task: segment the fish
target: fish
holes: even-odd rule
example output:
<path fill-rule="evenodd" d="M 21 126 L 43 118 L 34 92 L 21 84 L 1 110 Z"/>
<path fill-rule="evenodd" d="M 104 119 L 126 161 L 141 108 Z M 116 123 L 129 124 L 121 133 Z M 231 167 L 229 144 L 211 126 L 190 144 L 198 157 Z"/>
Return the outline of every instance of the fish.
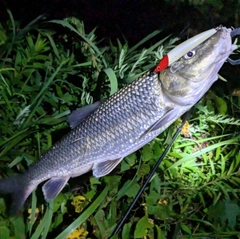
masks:
<path fill-rule="evenodd" d="M 34 164 L 30 166 L 28 170 L 20 174 L 6 178 L 0 179 L 0 194 L 10 194 L 12 202 L 9 214 L 13 215 L 20 210 L 31 193 L 40 183 L 44 182 L 42 189 L 45 200 L 49 202 L 59 194 L 71 177 L 76 177 L 92 170 L 93 176 L 99 178 L 108 174 L 122 161 L 124 157 L 139 149 L 156 137 L 200 100 L 218 78 L 218 72 L 231 53 L 238 47 L 232 43 L 231 35 L 232 29 L 224 27 L 218 27 L 216 33 L 174 62 L 165 69 L 158 73 L 151 70 L 130 84 L 124 87 L 107 99 L 95 103 L 76 110 L 67 118 L 72 130 L 61 139 Z"/>

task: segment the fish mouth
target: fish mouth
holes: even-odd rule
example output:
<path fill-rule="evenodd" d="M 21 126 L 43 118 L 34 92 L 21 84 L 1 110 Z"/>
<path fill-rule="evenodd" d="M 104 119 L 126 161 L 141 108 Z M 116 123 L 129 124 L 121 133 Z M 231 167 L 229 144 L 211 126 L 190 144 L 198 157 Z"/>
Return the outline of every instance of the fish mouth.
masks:
<path fill-rule="evenodd" d="M 174 64 L 179 64 L 179 69 L 176 71 L 171 71 L 171 68 L 167 71 L 161 75 L 161 81 L 163 85 L 163 89 L 165 94 L 167 98 L 179 105 L 184 105 L 195 104 L 197 99 L 199 100 L 211 86 L 218 78 L 218 74 L 217 74 L 224 63 L 228 58 L 232 51 L 236 50 L 237 46 L 233 44 L 232 35 L 238 35 L 240 32 L 240 27 L 239 32 L 232 29 L 220 26 L 217 30 L 219 30 L 208 40 L 198 49 L 200 53 L 199 58 L 194 62 L 194 65 L 189 64 L 189 67 L 185 68 L 183 67 L 188 64 L 180 61 Z M 174 86 L 177 86 L 172 88 L 171 84 Z M 162 78 L 166 77 L 166 79 Z"/>

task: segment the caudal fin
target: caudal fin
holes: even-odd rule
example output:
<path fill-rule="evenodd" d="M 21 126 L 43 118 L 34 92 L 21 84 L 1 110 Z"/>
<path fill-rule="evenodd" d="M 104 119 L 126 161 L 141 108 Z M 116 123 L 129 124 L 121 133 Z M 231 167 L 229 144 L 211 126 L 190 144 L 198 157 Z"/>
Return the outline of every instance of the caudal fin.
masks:
<path fill-rule="evenodd" d="M 22 207 L 25 201 L 33 189 L 30 189 L 28 181 L 27 182 L 26 178 L 24 174 L 22 175 L 18 175 L 3 179 L 0 180 L 0 195 L 11 195 L 11 203 L 9 213 L 9 215 L 13 215 L 17 213 Z"/>

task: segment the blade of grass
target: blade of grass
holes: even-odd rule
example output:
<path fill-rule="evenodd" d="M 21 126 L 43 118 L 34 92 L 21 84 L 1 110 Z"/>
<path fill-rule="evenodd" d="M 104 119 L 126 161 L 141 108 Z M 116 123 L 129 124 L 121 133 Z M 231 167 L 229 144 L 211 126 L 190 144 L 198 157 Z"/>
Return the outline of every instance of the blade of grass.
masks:
<path fill-rule="evenodd" d="M 40 20 L 44 18 L 44 15 L 40 15 L 37 17 L 28 24 L 17 33 L 17 37 L 20 38 L 25 36 L 27 32 L 28 32 L 33 28 L 34 24 L 35 24 Z"/>
<path fill-rule="evenodd" d="M 52 47 L 53 51 L 60 62 L 61 59 L 59 53 L 59 52 L 56 45 L 54 41 L 50 35 L 49 33 L 45 32 L 44 31 L 44 35 L 46 35 L 49 40 L 50 43 Z"/>
<path fill-rule="evenodd" d="M 230 136 L 230 134 L 226 134 L 224 135 L 215 136 L 207 138 L 203 138 L 196 140 L 185 138 L 187 139 L 183 138 L 185 139 L 181 139 L 181 144 L 175 146 L 176 149 L 183 148 L 188 147 L 186 146 L 191 146 L 195 144 L 199 145 L 201 143 L 207 142 L 213 140 L 217 140 L 215 139 L 221 140 L 219 139 L 225 137 Z M 186 143 L 183 143 L 184 142 Z"/>
<path fill-rule="evenodd" d="M 50 227 L 53 213 L 53 202 L 50 202 L 44 215 L 44 216 L 41 221 L 34 233 L 30 238 L 31 239 L 40 239 L 38 238 L 44 239 L 46 238 Z"/>
<path fill-rule="evenodd" d="M 47 215 L 44 229 L 42 235 L 41 239 L 43 239 L 47 238 L 47 235 L 49 231 L 50 225 L 51 227 L 53 212 L 53 201 L 49 203 L 48 210 L 49 208 Z"/>
<path fill-rule="evenodd" d="M 134 63 L 132 67 L 130 72 L 133 72 L 137 66 L 140 62 L 144 62 L 142 61 L 147 58 L 146 54 L 146 50 L 143 50 L 140 55 L 136 62 Z"/>
<path fill-rule="evenodd" d="M 36 131 L 27 130 L 26 128 L 27 131 L 26 132 L 22 131 L 21 132 L 17 134 L 10 138 L 12 139 L 10 143 L 7 145 L 6 146 L 2 151 L 0 154 L 0 158 L 1 157 L 4 155 L 13 147 L 26 137 L 27 137 Z"/>
<path fill-rule="evenodd" d="M 78 227 L 86 221 L 94 212 L 105 199 L 107 195 L 108 191 L 108 187 L 107 185 L 101 193 L 89 207 L 73 222 L 63 231 L 54 239 L 64 239 L 70 234 Z"/>
<path fill-rule="evenodd" d="M 32 197 L 31 210 L 30 219 L 28 225 L 29 229 L 28 227 L 28 230 L 30 236 L 32 232 L 32 228 L 33 226 L 35 221 L 36 209 L 37 199 L 35 190 L 34 190 L 31 195 Z"/>
<path fill-rule="evenodd" d="M 235 138 L 228 140 L 217 143 L 213 145 L 211 145 L 192 154 L 189 154 L 185 156 L 181 159 L 175 163 L 170 166 L 167 170 L 170 170 L 172 168 L 178 167 L 178 166 L 183 164 L 200 156 L 204 153 L 210 152 L 211 151 L 219 147 L 234 144 L 239 144 L 239 137 L 235 137 Z"/>
<path fill-rule="evenodd" d="M 117 92 L 118 90 L 118 83 L 116 75 L 112 69 L 113 68 L 109 68 L 102 70 L 105 72 L 109 79 L 110 83 L 111 90 L 110 91 L 110 95 L 111 95 Z"/>
<path fill-rule="evenodd" d="M 170 37 L 170 35 L 166 37 L 159 41 L 149 48 L 147 50 L 147 54 L 149 54 L 149 53 L 153 52 L 154 48 L 155 49 Z"/>
<path fill-rule="evenodd" d="M 66 27 L 77 34 L 78 35 L 91 46 L 94 50 L 102 59 L 103 63 L 105 67 L 106 68 L 107 68 L 107 64 L 102 54 L 102 53 L 95 44 L 91 43 L 93 42 L 91 41 L 86 37 L 74 28 L 71 24 L 66 21 L 62 20 L 53 20 L 48 22 L 59 24 L 63 26 L 64 27 Z"/>
<path fill-rule="evenodd" d="M 59 66 L 44 85 L 41 90 L 38 94 L 34 100 L 31 105 L 33 107 L 28 117 L 25 122 L 21 125 L 21 128 L 23 128 L 27 127 L 30 123 L 31 120 L 34 115 L 34 114 L 42 100 L 43 100 L 45 92 L 52 83 L 58 73 L 63 66 L 64 65 L 68 62 L 69 59 L 64 60 L 66 61 L 61 62 L 61 64 Z"/>
<path fill-rule="evenodd" d="M 140 46 L 146 42 L 150 39 L 154 37 L 160 33 L 161 31 L 162 30 L 157 30 L 153 32 L 148 35 L 138 43 L 130 49 L 129 49 L 128 53 L 129 51 L 129 53 L 134 51 Z"/>
<path fill-rule="evenodd" d="M 8 57 L 8 56 L 12 50 L 12 47 L 14 43 L 16 35 L 16 28 L 14 19 L 12 14 L 10 10 L 8 8 L 7 10 L 7 14 L 8 12 L 11 22 L 12 26 L 12 30 L 11 43 L 9 48 L 8 46 L 8 50 L 6 55 L 5 58 L 6 60 Z"/>

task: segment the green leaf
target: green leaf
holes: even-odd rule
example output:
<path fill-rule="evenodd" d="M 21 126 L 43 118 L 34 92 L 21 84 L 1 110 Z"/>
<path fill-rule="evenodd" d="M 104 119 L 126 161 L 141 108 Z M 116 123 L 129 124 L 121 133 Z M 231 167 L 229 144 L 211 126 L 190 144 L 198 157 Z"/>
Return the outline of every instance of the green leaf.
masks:
<path fill-rule="evenodd" d="M 53 209 L 52 207 L 53 212 L 57 212 L 60 207 L 63 207 L 64 204 L 65 206 L 67 202 L 67 198 L 66 195 L 65 195 L 62 193 L 58 194 L 57 196 L 53 201 Z"/>
<path fill-rule="evenodd" d="M 9 228 L 8 228 L 5 226 L 0 226 L 0 233 L 1 231 L 0 235 L 0 239 L 9 239 L 10 237 L 10 232 Z"/>
<path fill-rule="evenodd" d="M 133 183 L 128 187 L 127 188 L 127 192 L 126 190 L 125 195 L 127 195 L 129 197 L 135 197 L 138 192 L 140 188 L 140 185 L 136 182 L 134 183 Z M 123 188 L 126 186 L 124 185 L 128 185 L 129 181 L 128 181 L 124 184 Z"/>
<path fill-rule="evenodd" d="M 11 217 L 10 220 L 14 227 L 15 238 L 18 239 L 22 239 L 26 238 L 25 230 L 25 226 L 24 222 L 23 217 L 13 216 L 15 217 Z"/>
<path fill-rule="evenodd" d="M 132 224 L 131 222 L 124 224 L 122 232 L 122 238 L 126 239 L 130 239 L 130 232 Z"/>
<path fill-rule="evenodd" d="M 109 230 L 109 226 L 107 221 L 105 217 L 105 214 L 103 210 L 99 210 L 99 212 L 98 210 L 94 217 L 96 221 L 100 231 L 102 239 L 103 238 L 107 238 L 107 236 L 109 233 L 108 228 Z"/>
<path fill-rule="evenodd" d="M 163 231 L 160 229 L 158 225 L 155 225 L 155 227 L 157 231 L 157 239 L 166 239 L 166 238 Z"/>
<path fill-rule="evenodd" d="M 149 144 L 147 144 L 143 147 L 142 152 L 142 159 L 145 163 L 146 162 L 154 158 L 154 154 L 152 148 Z"/>
<path fill-rule="evenodd" d="M 153 224 L 150 223 L 148 219 L 148 215 L 146 215 L 140 219 L 137 223 L 136 227 L 134 231 L 134 238 L 142 238 L 146 236 L 147 236 L 148 232 L 148 228 L 149 229 L 153 227 Z"/>
<path fill-rule="evenodd" d="M 217 96 L 214 98 L 214 102 L 218 112 L 219 113 L 222 115 L 226 115 L 227 111 L 227 104 L 225 100 L 224 99 Z"/>
<path fill-rule="evenodd" d="M 221 200 L 215 205 L 210 206 L 208 213 L 209 214 L 209 218 L 210 220 L 212 219 L 214 220 L 214 224 L 217 225 L 219 219 L 222 224 L 227 224 L 230 229 L 232 229 L 235 227 L 237 220 L 236 220 L 238 215 L 239 217 L 240 213 L 240 208 L 237 203 L 234 202 L 229 200 L 225 201 Z"/>
<path fill-rule="evenodd" d="M 174 211 L 172 211 L 170 207 L 168 206 L 170 205 L 166 205 L 158 204 L 157 206 L 153 206 L 149 205 L 147 206 L 148 212 L 150 215 L 157 215 L 160 219 L 161 220 L 167 220 L 167 219 L 176 215 Z"/>
<path fill-rule="evenodd" d="M 191 234 L 191 230 L 187 225 L 181 224 L 181 226 L 182 230 L 188 233 L 189 234 Z"/>
<path fill-rule="evenodd" d="M 109 195 L 115 195 L 118 191 L 118 185 L 121 180 L 121 177 L 116 175 L 112 175 L 114 176 L 108 176 L 104 177 L 104 181 L 105 181 L 109 189 L 110 192 L 111 190 L 111 194 Z"/>
<path fill-rule="evenodd" d="M 152 180 L 151 178 L 150 191 L 150 195 L 154 190 L 159 194 L 160 194 L 161 186 L 161 181 L 158 175 L 155 173 L 153 176 Z"/>

